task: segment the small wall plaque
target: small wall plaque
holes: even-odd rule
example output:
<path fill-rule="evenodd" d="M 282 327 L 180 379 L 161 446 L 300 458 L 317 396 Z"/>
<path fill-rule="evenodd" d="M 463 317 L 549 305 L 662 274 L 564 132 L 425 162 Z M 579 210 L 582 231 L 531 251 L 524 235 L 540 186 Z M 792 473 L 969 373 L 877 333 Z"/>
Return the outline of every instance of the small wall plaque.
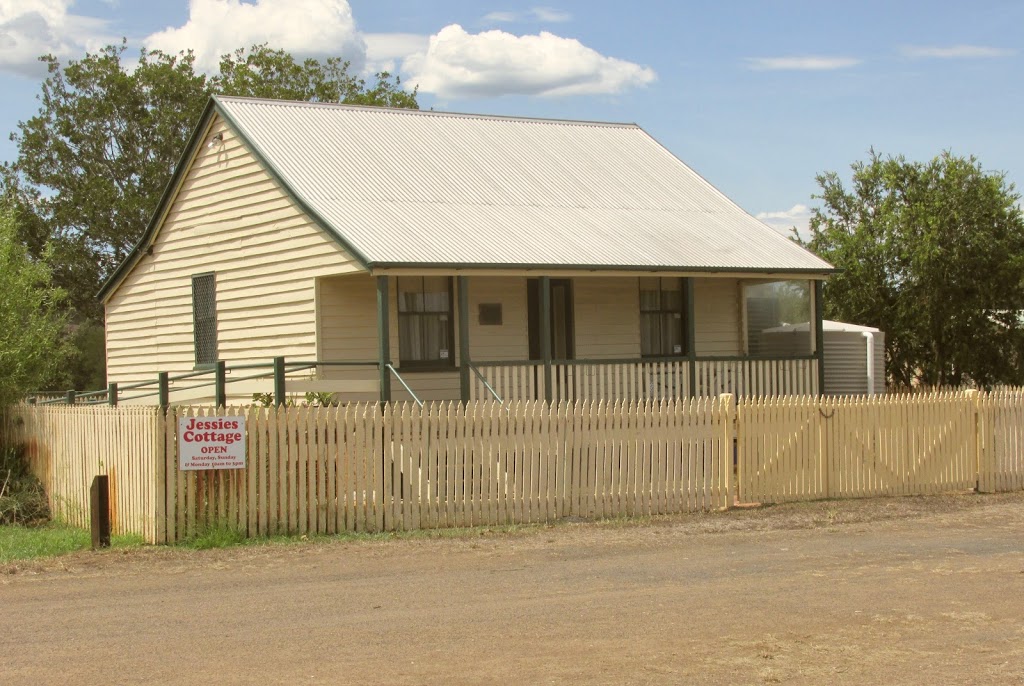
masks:
<path fill-rule="evenodd" d="M 500 303 L 480 303 L 478 311 L 478 321 L 480 325 L 501 325 L 503 321 L 502 306 Z"/>

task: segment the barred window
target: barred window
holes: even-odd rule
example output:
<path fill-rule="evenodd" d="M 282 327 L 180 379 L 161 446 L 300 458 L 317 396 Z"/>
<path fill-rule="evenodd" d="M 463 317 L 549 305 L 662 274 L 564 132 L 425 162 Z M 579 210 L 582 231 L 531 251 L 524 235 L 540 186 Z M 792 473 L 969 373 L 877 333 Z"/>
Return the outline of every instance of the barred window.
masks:
<path fill-rule="evenodd" d="M 211 365 L 217 362 L 217 333 L 215 279 L 215 273 L 208 273 L 192 276 L 192 295 L 195 359 L 196 366 Z"/>
<path fill-rule="evenodd" d="M 641 353 L 643 357 L 656 357 L 679 356 L 687 354 L 684 336 L 684 313 L 683 280 L 678 278 L 652 278 L 640 278 L 640 303 Z"/>
<path fill-rule="evenodd" d="M 399 352 L 401 366 L 411 368 L 454 367 L 454 358 L 451 343 L 454 337 L 452 316 L 452 280 L 447 277 L 397 277 L 398 304 Z"/>

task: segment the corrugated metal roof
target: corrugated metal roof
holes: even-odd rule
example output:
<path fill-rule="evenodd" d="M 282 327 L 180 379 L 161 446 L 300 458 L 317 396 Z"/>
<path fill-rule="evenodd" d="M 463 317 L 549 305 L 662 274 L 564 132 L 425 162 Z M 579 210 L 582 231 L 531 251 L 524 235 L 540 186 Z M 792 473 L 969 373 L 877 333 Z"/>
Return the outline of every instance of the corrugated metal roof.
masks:
<path fill-rule="evenodd" d="M 636 125 L 526 119 L 224 97 L 218 97 L 219 108 L 286 185 L 321 221 L 372 266 L 542 266 L 597 268 L 828 272 L 831 266 L 747 214 Z"/>

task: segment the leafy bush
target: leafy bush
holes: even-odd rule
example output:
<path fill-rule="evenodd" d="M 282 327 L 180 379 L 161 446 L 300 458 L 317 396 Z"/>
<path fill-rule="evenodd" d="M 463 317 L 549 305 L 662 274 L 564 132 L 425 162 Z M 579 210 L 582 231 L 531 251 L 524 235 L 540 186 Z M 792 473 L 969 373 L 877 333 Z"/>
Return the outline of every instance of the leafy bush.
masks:
<path fill-rule="evenodd" d="M 0 524 L 36 525 L 48 522 L 50 515 L 48 501 L 42 484 L 30 471 L 22 449 L 8 448 L 0 448 Z"/>

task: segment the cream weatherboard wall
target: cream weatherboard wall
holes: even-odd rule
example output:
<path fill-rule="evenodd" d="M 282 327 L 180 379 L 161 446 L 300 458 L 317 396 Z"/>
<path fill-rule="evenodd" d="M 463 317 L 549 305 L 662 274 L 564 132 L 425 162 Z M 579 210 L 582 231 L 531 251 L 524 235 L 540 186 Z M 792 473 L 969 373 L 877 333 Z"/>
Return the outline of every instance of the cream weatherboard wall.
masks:
<path fill-rule="evenodd" d="M 191 276 L 211 272 L 216 274 L 217 325 L 217 351 L 220 358 L 233 363 L 264 362 L 277 355 L 308 358 L 316 356 L 316 277 L 360 271 L 361 267 L 304 214 L 284 192 L 223 120 L 216 116 L 204 140 L 222 134 L 222 141 L 201 145 L 159 227 L 151 253 L 143 257 L 106 301 L 107 380 L 121 384 L 152 380 L 158 371 L 177 373 L 191 371 L 195 365 L 193 332 Z"/>
<path fill-rule="evenodd" d="M 740 280 L 724 278 L 696 278 L 694 282 L 694 294 L 696 353 L 699 356 L 738 356 L 744 354 L 742 339 L 742 310 L 740 306 Z"/>

